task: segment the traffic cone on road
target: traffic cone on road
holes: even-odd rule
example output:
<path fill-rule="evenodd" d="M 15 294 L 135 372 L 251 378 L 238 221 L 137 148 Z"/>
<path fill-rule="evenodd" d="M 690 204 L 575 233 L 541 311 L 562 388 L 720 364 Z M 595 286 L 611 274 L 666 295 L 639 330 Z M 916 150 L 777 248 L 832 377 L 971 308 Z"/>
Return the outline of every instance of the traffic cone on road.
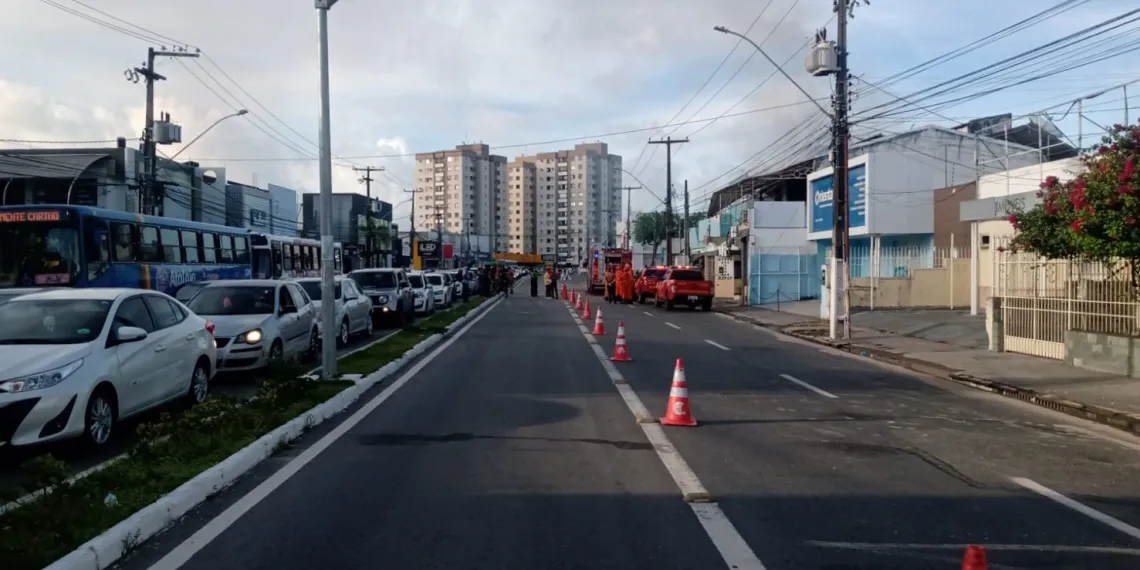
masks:
<path fill-rule="evenodd" d="M 600 307 L 597 310 L 594 326 L 592 334 L 596 336 L 603 336 L 605 333 L 602 311 Z"/>
<path fill-rule="evenodd" d="M 624 322 L 620 320 L 617 332 L 613 354 L 610 360 L 616 362 L 629 362 L 632 360 L 629 356 L 625 337 Z"/>
<path fill-rule="evenodd" d="M 580 318 L 585 321 L 589 319 L 591 314 L 590 307 L 590 303 L 588 297 L 585 301 L 582 312 Z"/>
<path fill-rule="evenodd" d="M 568 293 L 567 288 L 565 284 L 562 284 L 560 293 L 561 297 L 564 301 L 568 299 Z"/>
<path fill-rule="evenodd" d="M 968 545 L 966 550 L 962 566 L 962 570 L 987 570 L 988 566 L 986 559 L 986 555 L 984 547 L 973 545 Z"/>
<path fill-rule="evenodd" d="M 575 306 L 574 304 L 575 309 L 579 311 L 583 309 L 583 302 L 582 297 L 579 292 L 575 291 Z"/>
<path fill-rule="evenodd" d="M 661 425 L 672 426 L 692 427 L 698 425 L 691 413 L 690 405 L 685 377 L 684 366 L 682 359 L 677 359 L 665 417 L 660 419 Z"/>

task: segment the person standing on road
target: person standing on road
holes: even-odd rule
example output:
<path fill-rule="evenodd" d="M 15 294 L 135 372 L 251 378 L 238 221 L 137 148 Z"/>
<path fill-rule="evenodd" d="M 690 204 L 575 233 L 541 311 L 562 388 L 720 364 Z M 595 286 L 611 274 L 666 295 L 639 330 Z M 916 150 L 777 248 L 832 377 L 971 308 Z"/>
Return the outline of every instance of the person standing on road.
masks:
<path fill-rule="evenodd" d="M 621 270 L 619 278 L 621 295 L 621 302 L 628 304 L 632 304 L 633 296 L 633 280 L 632 269 L 630 265 L 626 264 Z"/>
<path fill-rule="evenodd" d="M 549 298 L 552 297 L 552 285 L 553 281 L 551 272 L 551 268 L 546 268 L 543 275 L 544 281 L 545 293 L 545 297 Z"/>
<path fill-rule="evenodd" d="M 608 268 L 604 276 L 604 300 L 610 304 L 615 302 L 617 292 L 616 289 L 617 283 L 614 268 Z"/>

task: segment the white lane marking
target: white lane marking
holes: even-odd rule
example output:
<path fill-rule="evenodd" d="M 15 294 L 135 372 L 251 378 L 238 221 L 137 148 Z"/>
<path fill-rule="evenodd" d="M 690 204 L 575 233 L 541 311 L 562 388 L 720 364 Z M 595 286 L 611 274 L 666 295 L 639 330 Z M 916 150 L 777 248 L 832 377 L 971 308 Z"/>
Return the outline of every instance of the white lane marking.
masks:
<path fill-rule="evenodd" d="M 820 395 L 828 398 L 837 399 L 836 395 L 816 387 L 806 382 L 787 374 L 781 373 L 781 377 L 802 387 L 812 391 Z"/>
<path fill-rule="evenodd" d="M 500 298 L 463 328 L 414 365 L 410 369 L 339 425 L 213 519 L 151 566 L 149 570 L 177 570 L 189 561 L 195 554 L 208 545 L 270 494 L 282 485 L 374 411 L 502 302 Z"/>
<path fill-rule="evenodd" d="M 651 313 L 647 311 L 643 311 L 644 314 L 648 316 L 652 317 L 655 316 Z"/>
<path fill-rule="evenodd" d="M 727 347 L 716 342 L 711 340 L 705 339 L 705 342 L 724 351 L 728 351 L 731 350 Z"/>
<path fill-rule="evenodd" d="M 1056 502 L 1064 506 L 1136 539 L 1140 539 L 1140 529 L 1126 523 L 1120 520 L 1085 505 L 1027 478 L 1014 477 L 1010 479 L 1015 483 L 1024 488 Z"/>
<path fill-rule="evenodd" d="M 665 322 L 665 324 L 677 330 L 679 330 L 682 328 L 677 325 L 673 323 L 669 322 Z"/>
<path fill-rule="evenodd" d="M 650 442 L 663 465 L 672 478 L 727 566 L 733 570 L 766 570 L 766 568 L 718 505 L 712 502 L 694 502 L 703 499 L 707 501 L 710 495 L 699 478 L 671 442 L 660 424 L 652 422 L 652 416 L 636 393 L 626 382 L 621 374 L 605 356 L 597 341 L 582 325 L 578 324 L 579 331 L 591 346 L 603 367 L 613 382 L 619 394 L 641 427 L 646 438 Z M 574 317 L 572 308 L 569 313 Z"/>

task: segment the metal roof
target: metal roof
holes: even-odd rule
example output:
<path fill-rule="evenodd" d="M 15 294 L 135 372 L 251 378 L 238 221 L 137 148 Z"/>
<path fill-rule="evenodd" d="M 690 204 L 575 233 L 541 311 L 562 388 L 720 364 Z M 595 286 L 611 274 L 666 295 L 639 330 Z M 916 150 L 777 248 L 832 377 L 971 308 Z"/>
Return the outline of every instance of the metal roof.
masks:
<path fill-rule="evenodd" d="M 0 179 L 20 179 L 39 178 L 72 179 L 82 174 L 99 161 L 113 158 L 108 153 L 37 154 L 1 153 L 0 158 Z"/>

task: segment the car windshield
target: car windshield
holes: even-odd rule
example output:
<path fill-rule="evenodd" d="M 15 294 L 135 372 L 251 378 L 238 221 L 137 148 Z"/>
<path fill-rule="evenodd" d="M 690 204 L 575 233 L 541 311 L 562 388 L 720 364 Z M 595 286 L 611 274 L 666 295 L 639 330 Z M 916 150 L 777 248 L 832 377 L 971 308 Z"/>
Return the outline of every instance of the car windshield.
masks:
<path fill-rule="evenodd" d="M 304 281 L 298 281 L 299 284 L 305 291 L 313 301 L 320 301 L 322 297 L 321 294 L 321 282 L 316 280 L 308 280 Z M 342 295 L 342 286 L 339 281 L 334 284 L 334 298 L 340 299 Z"/>
<path fill-rule="evenodd" d="M 276 287 L 247 285 L 249 286 L 215 286 L 205 288 L 187 304 L 190 309 L 200 315 L 249 315 L 270 314 L 274 313 Z"/>
<path fill-rule="evenodd" d="M 362 272 L 349 274 L 349 277 L 363 288 L 368 289 L 375 289 L 396 288 L 396 278 L 394 273 L 389 271 L 373 272 Z"/>
<path fill-rule="evenodd" d="M 439 274 L 435 274 L 431 275 L 426 276 L 428 282 L 432 285 L 437 285 L 441 286 L 444 285 L 444 277 Z"/>
<path fill-rule="evenodd" d="M 422 275 L 409 275 L 408 278 L 413 288 L 425 288 L 424 280 Z"/>
<path fill-rule="evenodd" d="M 5 323 L 0 329 L 0 344 L 74 344 L 91 342 L 99 337 L 113 302 L 109 300 L 75 299 L 37 299 L 17 298 L 0 306 L 0 322 Z"/>
<path fill-rule="evenodd" d="M 0 212 L 0 287 L 25 287 L 47 285 L 76 285 L 80 277 L 80 259 L 78 234 L 72 223 L 60 220 L 67 212 L 51 211 L 21 211 Z"/>
<path fill-rule="evenodd" d="M 207 284 L 203 283 L 188 283 L 179 287 L 174 294 L 175 298 L 184 304 L 189 302 L 199 292 L 206 287 Z"/>
<path fill-rule="evenodd" d="M 661 269 L 648 268 L 644 270 L 644 277 L 651 279 L 660 279 L 664 275 L 664 271 L 665 270 Z"/>
<path fill-rule="evenodd" d="M 704 281 L 704 277 L 701 272 L 693 270 L 675 270 L 672 274 L 672 279 L 676 281 Z"/>

